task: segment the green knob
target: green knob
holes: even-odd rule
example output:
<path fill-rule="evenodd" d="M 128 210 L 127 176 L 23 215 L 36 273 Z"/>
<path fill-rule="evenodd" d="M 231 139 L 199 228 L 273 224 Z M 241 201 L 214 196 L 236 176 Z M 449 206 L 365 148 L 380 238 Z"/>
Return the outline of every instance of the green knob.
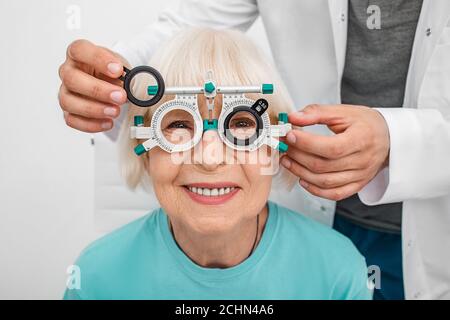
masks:
<path fill-rule="evenodd" d="M 142 116 L 134 116 L 134 125 L 137 126 L 143 126 L 144 122 L 144 117 Z"/>
<path fill-rule="evenodd" d="M 283 123 L 285 123 L 283 124 L 288 123 L 288 114 L 286 113 L 279 113 L 278 116 L 278 121 Z"/>
<path fill-rule="evenodd" d="M 280 141 L 277 147 L 278 151 L 282 153 L 287 152 L 288 148 L 288 145 L 281 141 Z"/>
<path fill-rule="evenodd" d="M 210 82 L 206 82 L 204 88 L 205 92 L 209 93 L 213 93 L 215 90 L 216 89 L 214 83 Z"/>
<path fill-rule="evenodd" d="M 140 156 L 141 155 L 147 151 L 143 145 L 141 144 L 137 146 L 134 149 L 134 150 L 136 154 L 136 155 Z"/>
<path fill-rule="evenodd" d="M 152 85 L 154 86 L 148 86 L 147 91 L 148 95 L 156 95 L 158 91 L 158 86 L 156 85 Z"/>
<path fill-rule="evenodd" d="M 265 94 L 273 94 L 274 88 L 273 84 L 263 84 L 262 87 L 262 93 Z"/>

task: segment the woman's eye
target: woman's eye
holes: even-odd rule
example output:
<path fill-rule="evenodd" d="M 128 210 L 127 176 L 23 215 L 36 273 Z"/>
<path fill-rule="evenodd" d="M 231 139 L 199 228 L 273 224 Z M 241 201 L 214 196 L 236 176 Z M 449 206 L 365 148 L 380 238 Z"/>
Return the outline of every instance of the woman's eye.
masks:
<path fill-rule="evenodd" d="M 175 121 L 171 123 L 170 123 L 167 128 L 172 129 L 190 129 L 190 128 L 189 124 L 183 121 Z"/>
<path fill-rule="evenodd" d="M 254 127 L 255 125 L 254 121 L 253 121 L 249 119 L 235 119 L 232 124 L 232 127 L 237 128 L 243 128 Z"/>

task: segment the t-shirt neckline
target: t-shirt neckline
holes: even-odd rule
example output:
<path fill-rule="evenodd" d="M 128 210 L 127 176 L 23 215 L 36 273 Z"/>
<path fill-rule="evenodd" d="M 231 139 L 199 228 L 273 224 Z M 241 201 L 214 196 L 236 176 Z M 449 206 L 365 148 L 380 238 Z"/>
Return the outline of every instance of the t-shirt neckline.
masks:
<path fill-rule="evenodd" d="M 158 227 L 160 231 L 167 248 L 175 260 L 180 263 L 184 270 L 189 273 L 195 275 L 196 279 L 201 278 L 205 280 L 212 280 L 216 281 L 227 280 L 231 278 L 236 277 L 256 266 L 260 260 L 267 251 L 274 237 L 278 220 L 278 209 L 275 203 L 268 201 L 268 215 L 265 227 L 258 245 L 250 256 L 239 264 L 235 266 L 227 268 L 207 268 L 198 265 L 189 258 L 177 245 L 170 231 L 168 217 L 162 208 L 159 209 L 157 219 Z"/>

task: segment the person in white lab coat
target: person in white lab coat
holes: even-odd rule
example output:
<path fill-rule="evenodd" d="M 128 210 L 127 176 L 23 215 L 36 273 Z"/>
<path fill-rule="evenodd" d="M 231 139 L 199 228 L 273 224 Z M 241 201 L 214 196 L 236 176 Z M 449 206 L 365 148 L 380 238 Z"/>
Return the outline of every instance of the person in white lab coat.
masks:
<path fill-rule="evenodd" d="M 299 176 L 301 185 L 309 192 L 317 196 L 337 201 L 337 206 L 323 206 L 324 210 L 338 213 L 335 223 L 336 228 L 351 238 L 369 262 L 380 265 L 382 274 L 378 298 L 411 299 L 450 299 L 450 27 L 450 0 L 401 1 L 369 0 L 364 8 L 368 19 L 380 9 L 381 29 L 371 28 L 369 19 L 365 30 L 362 26 L 361 0 L 226 0 L 220 1 L 184 0 L 174 9 L 164 11 L 155 23 L 128 41 L 116 43 L 112 52 L 86 41 L 76 41 L 68 48 L 66 61 L 59 70 L 62 81 L 59 98 L 67 125 L 86 132 L 110 131 L 126 98 L 124 90 L 118 86 L 123 64 L 134 66 L 145 64 L 160 43 L 185 26 L 248 29 L 258 16 L 262 18 L 277 68 L 285 81 L 298 109 L 304 111 L 289 115 L 292 123 L 303 126 L 318 124 L 325 125 L 336 134 L 329 136 L 321 135 L 323 127 L 291 132 L 287 140 L 291 148 L 282 164 Z M 382 39 L 377 31 L 385 32 L 389 37 Z M 396 37 L 400 32 L 403 37 L 397 41 Z M 363 61 L 371 56 L 369 64 Z"/>

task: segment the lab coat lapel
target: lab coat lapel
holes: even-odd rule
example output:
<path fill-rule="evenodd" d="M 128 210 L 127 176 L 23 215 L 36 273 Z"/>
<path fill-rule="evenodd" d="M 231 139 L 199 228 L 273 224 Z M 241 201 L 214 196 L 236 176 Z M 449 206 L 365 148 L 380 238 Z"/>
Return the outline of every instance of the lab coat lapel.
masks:
<path fill-rule="evenodd" d="M 416 30 L 414 43 L 407 79 L 404 102 L 404 107 L 413 108 L 417 108 L 418 104 L 418 99 L 424 76 L 428 65 L 440 36 L 450 17 L 450 0 L 424 0 L 423 6 Z"/>
<path fill-rule="evenodd" d="M 345 60 L 346 49 L 348 17 L 348 0 L 328 0 L 330 17 L 333 33 L 337 67 L 338 80 L 339 88 L 344 68 Z M 340 99 L 340 93 L 339 95 L 339 101 Z"/>

